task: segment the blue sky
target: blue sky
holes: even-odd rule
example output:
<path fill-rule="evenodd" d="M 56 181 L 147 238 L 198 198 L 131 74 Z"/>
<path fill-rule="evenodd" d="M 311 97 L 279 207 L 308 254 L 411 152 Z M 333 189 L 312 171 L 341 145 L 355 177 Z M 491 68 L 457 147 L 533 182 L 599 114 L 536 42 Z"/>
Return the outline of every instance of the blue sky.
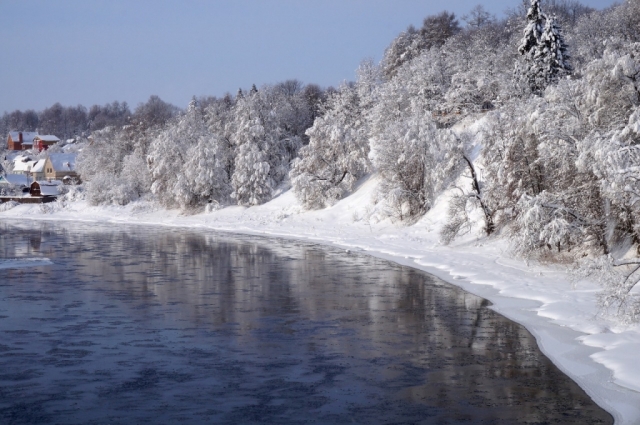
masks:
<path fill-rule="evenodd" d="M 4 60 L 0 73 L 0 112 L 31 108 L 39 110 L 58 102 L 64 105 L 82 105 L 102 104 L 116 100 L 128 102 L 132 108 L 154 94 L 183 108 L 193 95 L 222 95 L 226 92 L 235 93 L 238 88 L 296 78 L 306 83 L 316 83 L 322 86 L 338 85 L 341 81 L 354 79 L 355 70 L 363 58 L 380 59 L 385 48 L 397 34 L 411 24 L 419 26 L 425 16 L 448 10 L 460 17 L 474 7 L 479 1 L 450 0 L 446 2 L 417 0 L 60 0 L 0 0 L 0 16 L 4 17 L 0 31 L 0 55 Z M 519 3 L 513 0 L 494 0 L 482 3 L 487 10 L 497 15 Z M 582 0 L 584 4 L 599 8 L 613 4 L 613 0 Z"/>

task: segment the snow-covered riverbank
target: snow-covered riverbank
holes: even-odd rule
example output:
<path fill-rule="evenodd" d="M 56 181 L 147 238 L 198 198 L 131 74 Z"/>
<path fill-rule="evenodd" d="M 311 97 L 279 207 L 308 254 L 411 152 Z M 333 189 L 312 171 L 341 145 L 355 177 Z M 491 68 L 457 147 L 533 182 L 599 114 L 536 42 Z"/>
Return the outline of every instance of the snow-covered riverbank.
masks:
<path fill-rule="evenodd" d="M 640 325 L 619 325 L 609 322 L 598 315 L 596 297 L 599 287 L 595 282 L 572 282 L 561 268 L 525 263 L 510 256 L 508 246 L 500 239 L 477 239 L 477 232 L 472 232 L 449 246 L 440 245 L 438 233 L 447 207 L 444 199 L 415 225 L 407 227 L 385 220 L 377 222 L 372 217 L 370 200 L 377 181 L 373 178 L 364 182 L 356 192 L 331 208 L 318 211 L 303 211 L 290 190 L 265 205 L 250 208 L 230 207 L 207 213 L 189 215 L 155 208 L 146 203 L 134 203 L 124 207 L 92 207 L 83 202 L 70 203 L 63 209 L 56 204 L 40 205 L 19 205 L 0 214 L 0 219 L 60 220 L 161 225 L 301 239 L 343 248 L 347 251 L 360 251 L 426 271 L 493 302 L 496 311 L 526 326 L 536 337 L 541 348 L 560 368 L 577 382 L 603 407 L 612 413 L 619 424 L 640 423 L 640 370 L 635 366 L 637 353 L 640 349 Z"/>

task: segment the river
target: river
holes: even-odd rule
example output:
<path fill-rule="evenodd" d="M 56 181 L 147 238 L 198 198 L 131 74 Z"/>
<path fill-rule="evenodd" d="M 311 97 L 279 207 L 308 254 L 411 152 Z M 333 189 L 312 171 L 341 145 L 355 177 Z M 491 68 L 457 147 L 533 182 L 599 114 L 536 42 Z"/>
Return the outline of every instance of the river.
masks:
<path fill-rule="evenodd" d="M 583 390 L 556 368 L 538 349 L 535 340 L 526 329 L 492 311 L 487 302 L 423 272 L 362 254 L 300 242 L 158 227 L 39 222 L 10 223 L 0 220 L 0 424 L 88 424 L 313 423 L 536 424 L 541 423 L 590 424 L 613 423 L 611 416 L 592 402 Z"/>

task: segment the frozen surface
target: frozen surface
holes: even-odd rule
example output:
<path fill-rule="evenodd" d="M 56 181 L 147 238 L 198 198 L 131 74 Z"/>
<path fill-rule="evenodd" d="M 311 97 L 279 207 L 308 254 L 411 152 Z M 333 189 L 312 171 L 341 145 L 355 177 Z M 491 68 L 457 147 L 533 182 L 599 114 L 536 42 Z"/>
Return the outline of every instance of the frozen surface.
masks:
<path fill-rule="evenodd" d="M 268 235 L 305 240 L 366 253 L 426 271 L 491 301 L 495 310 L 525 326 L 536 338 L 541 349 L 566 373 L 570 376 L 599 404 L 612 413 L 619 424 L 640 423 L 640 375 L 633 355 L 640 351 L 640 325 L 621 326 L 607 321 L 598 314 L 596 295 L 600 289 L 597 283 L 587 281 L 572 283 L 563 268 L 524 263 L 512 257 L 504 241 L 497 239 L 478 239 L 474 231 L 449 246 L 440 245 L 438 234 L 446 211 L 446 196 L 442 196 L 434 208 L 415 225 L 408 227 L 386 220 L 377 220 L 370 207 L 377 179 L 371 178 L 362 182 L 357 191 L 331 208 L 318 211 L 303 211 L 290 190 L 263 206 L 248 208 L 234 206 L 211 212 L 192 215 L 159 209 L 150 203 L 139 202 L 123 207 L 92 207 L 83 202 L 70 203 L 63 209 L 25 205 L 21 205 L 0 214 L 0 218 L 30 217 L 34 219 L 146 224 L 209 229 L 238 233 Z"/>

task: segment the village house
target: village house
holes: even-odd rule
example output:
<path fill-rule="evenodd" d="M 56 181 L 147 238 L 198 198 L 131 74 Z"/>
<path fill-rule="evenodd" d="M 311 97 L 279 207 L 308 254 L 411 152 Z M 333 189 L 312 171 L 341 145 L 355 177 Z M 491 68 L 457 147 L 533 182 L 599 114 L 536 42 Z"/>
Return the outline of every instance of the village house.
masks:
<path fill-rule="evenodd" d="M 33 143 L 35 138 L 39 134 L 36 132 L 31 132 L 13 131 L 9 133 L 7 141 L 7 148 L 10 150 L 25 150 L 33 148 Z"/>
<path fill-rule="evenodd" d="M 33 145 L 38 151 L 47 150 L 50 146 L 54 145 L 60 141 L 60 139 L 54 135 L 38 135 L 35 136 Z"/>
<path fill-rule="evenodd" d="M 46 159 L 40 159 L 32 165 L 30 172 L 32 177 L 33 181 L 42 180 L 46 179 L 45 173 L 45 169 Z"/>
<path fill-rule="evenodd" d="M 24 175 L 28 180 L 27 187 L 32 181 L 49 180 L 61 180 L 68 184 L 78 180 L 79 177 L 76 171 L 75 166 L 77 153 L 54 153 L 43 159 L 35 160 L 26 155 L 18 155 L 13 158 L 13 174 Z"/>
<path fill-rule="evenodd" d="M 60 194 L 60 186 L 64 183 L 58 180 L 46 181 L 31 181 L 27 175 L 15 174 L 0 176 L 0 204 L 5 202 L 12 201 L 20 203 L 34 204 L 54 202 Z"/>
<path fill-rule="evenodd" d="M 22 189 L 28 187 L 30 183 L 29 177 L 25 175 L 19 174 L 9 174 L 0 176 L 0 189 L 8 189 L 13 188 Z"/>
<path fill-rule="evenodd" d="M 54 135 L 39 135 L 38 132 L 31 132 L 13 131 L 9 133 L 7 141 L 7 148 L 10 150 L 26 150 L 35 148 L 39 151 L 46 150 L 51 146 L 61 141 L 60 139 Z"/>
<path fill-rule="evenodd" d="M 35 160 L 30 157 L 26 155 L 19 155 L 14 157 L 13 162 L 13 174 L 20 174 L 30 176 L 31 180 L 32 181 L 44 179 L 45 177 L 44 169 L 45 159 Z"/>
<path fill-rule="evenodd" d="M 44 164 L 44 174 L 46 179 L 51 180 L 62 180 L 65 184 L 69 184 L 79 180 L 79 176 L 76 171 L 76 160 L 77 154 L 73 153 L 55 153 L 48 156 Z"/>
<path fill-rule="evenodd" d="M 30 180 L 27 175 L 17 174 L 9 174 L 0 176 L 0 203 L 4 202 L 3 197 L 8 196 L 22 196 L 29 191 Z"/>
<path fill-rule="evenodd" d="M 30 195 L 33 197 L 57 197 L 59 194 L 59 190 L 58 186 L 63 183 L 59 181 L 34 181 L 30 186 Z"/>
<path fill-rule="evenodd" d="M 19 155 L 14 157 L 13 162 L 13 174 L 20 174 L 29 176 L 33 167 L 38 161 L 33 159 L 27 155 Z"/>

